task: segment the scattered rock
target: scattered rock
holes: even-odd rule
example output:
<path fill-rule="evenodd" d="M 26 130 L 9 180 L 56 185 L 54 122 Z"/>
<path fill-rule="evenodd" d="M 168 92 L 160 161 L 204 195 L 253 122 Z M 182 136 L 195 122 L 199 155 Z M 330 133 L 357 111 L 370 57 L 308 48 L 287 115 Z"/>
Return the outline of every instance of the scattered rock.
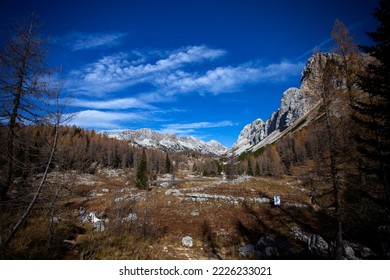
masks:
<path fill-rule="evenodd" d="M 103 210 L 101 211 L 97 213 L 96 212 L 96 217 L 99 219 L 105 219 L 107 217 L 106 212 L 107 211 Z"/>
<path fill-rule="evenodd" d="M 168 253 L 169 251 L 167 246 L 163 246 L 163 248 L 162 252 L 164 253 Z"/>
<path fill-rule="evenodd" d="M 79 211 L 79 216 L 84 216 L 86 213 L 86 208 L 82 206 L 80 206 Z"/>
<path fill-rule="evenodd" d="M 100 211 L 102 212 L 97 213 L 93 211 L 88 214 L 86 208 L 81 206 L 79 209 L 79 215 L 77 219 L 78 220 L 83 223 L 92 222 L 93 226 L 96 231 L 105 231 L 106 227 L 105 223 L 108 222 L 108 219 L 103 219 L 103 216 L 105 216 L 105 211 Z"/>
<path fill-rule="evenodd" d="M 96 197 L 100 197 L 105 195 L 105 193 L 99 193 L 95 190 L 92 190 L 92 192 L 90 196 L 90 197 L 95 198 Z"/>
<path fill-rule="evenodd" d="M 94 229 L 97 231 L 105 231 L 106 229 L 105 222 L 108 220 L 105 220 L 98 218 L 96 213 L 97 212 L 93 211 L 88 214 L 89 221 L 93 224 Z"/>
<path fill-rule="evenodd" d="M 315 254 L 323 257 L 327 257 L 328 255 L 328 250 L 329 246 L 327 242 L 319 235 L 315 234 L 311 234 L 309 237 L 308 242 L 308 247 L 309 251 Z"/>
<path fill-rule="evenodd" d="M 298 227 L 294 227 L 290 229 L 294 232 L 295 237 L 303 242 L 307 243 L 309 251 L 314 254 L 324 257 L 328 257 L 329 244 L 319 235 L 313 234 L 306 234 L 301 231 Z M 369 248 L 361 246 L 363 245 L 353 243 L 345 240 L 343 245 L 344 247 L 344 255 L 346 259 L 350 260 L 367 259 L 375 257 L 375 253 Z M 333 241 L 330 246 L 336 246 Z"/>
<path fill-rule="evenodd" d="M 265 247 L 273 246 L 274 244 L 274 240 L 272 238 L 265 236 L 261 237 L 257 242 L 256 245 L 256 249 L 261 249 Z"/>
<path fill-rule="evenodd" d="M 374 252 L 369 248 L 367 247 L 363 247 L 360 252 L 362 258 L 366 259 L 371 258 L 375 256 Z"/>
<path fill-rule="evenodd" d="M 241 257 L 254 258 L 252 257 L 261 258 L 277 258 L 281 256 L 286 256 L 291 255 L 291 248 L 287 244 L 282 241 L 274 239 L 270 237 L 264 236 L 257 241 L 256 245 L 251 244 L 247 244 L 243 246 L 238 249 L 239 256 Z"/>
<path fill-rule="evenodd" d="M 122 219 L 124 221 L 133 222 L 137 220 L 138 218 L 138 217 L 137 213 L 130 213 L 128 216 Z"/>
<path fill-rule="evenodd" d="M 270 199 L 268 198 L 253 198 L 253 200 L 252 198 L 253 202 L 258 203 L 270 203 Z"/>
<path fill-rule="evenodd" d="M 289 207 L 304 208 L 308 208 L 308 205 L 297 203 L 293 203 L 287 202 L 285 203 L 284 204 L 284 205 Z"/>
<path fill-rule="evenodd" d="M 116 202 L 120 202 L 125 200 L 129 198 L 131 196 L 127 195 L 125 195 L 122 197 L 115 198 L 114 202 L 115 201 Z"/>
<path fill-rule="evenodd" d="M 105 224 L 103 220 L 99 220 L 94 222 L 93 223 L 93 224 L 95 231 L 105 231 L 106 229 L 106 228 Z"/>
<path fill-rule="evenodd" d="M 199 216 L 200 213 L 197 211 L 195 210 L 191 212 L 191 216 Z"/>
<path fill-rule="evenodd" d="M 255 246 L 252 244 L 245 244 L 245 245 L 241 247 L 238 250 L 240 258 L 241 257 L 253 257 L 255 254 Z"/>
<path fill-rule="evenodd" d="M 159 184 L 161 188 L 162 187 L 164 188 L 169 187 L 169 183 L 167 182 L 163 182 Z"/>
<path fill-rule="evenodd" d="M 376 255 L 370 248 L 362 246 L 363 245 L 355 243 L 348 241 L 344 241 L 344 247 L 345 257 L 348 259 L 354 260 L 359 259 L 370 259 L 378 257 Z"/>
<path fill-rule="evenodd" d="M 302 232 L 300 228 L 296 227 L 291 228 L 295 236 L 295 237 L 303 242 L 307 243 L 309 251 L 314 254 L 319 255 L 317 256 L 327 257 L 328 255 L 328 250 L 329 246 L 327 242 L 319 235 L 315 234 L 306 234 Z"/>
<path fill-rule="evenodd" d="M 188 193 L 185 195 L 195 201 L 202 201 L 210 199 L 213 199 L 236 205 L 246 200 L 242 197 L 237 197 L 221 195 L 210 194 L 200 193 Z"/>
<path fill-rule="evenodd" d="M 279 244 L 272 238 L 266 236 L 262 236 L 257 242 L 255 246 L 256 251 L 257 255 L 269 257 L 275 257 L 279 256 L 279 252 L 278 250 Z"/>
<path fill-rule="evenodd" d="M 221 229 L 217 231 L 216 230 L 216 235 L 219 236 L 224 236 L 228 235 L 228 233 L 225 229 Z"/>
<path fill-rule="evenodd" d="M 355 252 L 352 246 L 353 245 L 348 242 L 346 240 L 343 244 L 345 256 L 348 260 L 355 260 L 359 259 L 355 256 Z"/>
<path fill-rule="evenodd" d="M 51 222 L 54 224 L 58 224 L 60 222 L 58 218 L 54 216 L 54 217 L 51 218 Z"/>
<path fill-rule="evenodd" d="M 89 221 L 89 217 L 88 215 L 85 207 L 81 206 L 79 209 L 79 217 L 78 215 L 77 220 L 83 223 L 87 223 Z"/>
<path fill-rule="evenodd" d="M 179 196 L 183 194 L 179 191 L 181 190 L 175 189 L 170 189 L 166 191 L 165 194 L 166 195 L 172 195 Z"/>
<path fill-rule="evenodd" d="M 118 170 L 112 169 L 114 170 L 109 170 L 107 173 L 108 177 L 118 177 L 119 175 Z"/>
<path fill-rule="evenodd" d="M 269 246 L 271 247 L 265 247 L 263 251 L 262 252 L 264 256 L 269 257 L 277 257 L 279 256 L 279 252 L 277 248 L 278 247 Z"/>
<path fill-rule="evenodd" d="M 296 238 L 303 242 L 308 243 L 309 241 L 309 236 L 303 233 L 300 228 L 296 227 L 293 227 L 292 230 Z"/>
<path fill-rule="evenodd" d="M 101 189 L 102 192 L 108 193 L 109 191 L 109 189 L 105 188 Z"/>
<path fill-rule="evenodd" d="M 192 237 L 188 236 L 186 236 L 182 238 L 182 245 L 186 247 L 191 247 L 189 248 L 193 247 L 193 241 Z"/>

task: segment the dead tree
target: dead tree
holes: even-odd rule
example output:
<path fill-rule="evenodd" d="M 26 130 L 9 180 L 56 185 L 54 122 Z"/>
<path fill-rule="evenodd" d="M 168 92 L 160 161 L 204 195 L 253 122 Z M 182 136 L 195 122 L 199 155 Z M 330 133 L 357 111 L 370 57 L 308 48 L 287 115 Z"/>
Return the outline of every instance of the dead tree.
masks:
<path fill-rule="evenodd" d="M 18 221 L 14 226 L 4 241 L 0 240 L 0 256 L 6 249 L 8 245 L 22 225 L 27 219 L 30 213 L 37 202 L 42 190 L 46 183 L 47 176 L 51 168 L 52 162 L 53 162 L 58 140 L 59 133 L 58 133 L 60 125 L 62 120 L 63 112 L 59 103 L 59 96 L 61 89 L 59 88 L 56 93 L 55 112 L 51 115 L 46 116 L 46 125 L 53 127 L 54 133 L 53 141 L 52 141 L 50 149 L 50 154 L 46 164 L 45 170 L 43 174 L 37 189 L 35 193 L 28 206 Z M 50 123 L 51 120 L 54 123 Z"/>
<path fill-rule="evenodd" d="M 46 81 L 49 71 L 45 68 L 44 61 L 45 56 L 44 47 L 46 40 L 41 37 L 39 33 L 39 26 L 37 18 L 33 13 L 28 19 L 19 21 L 11 30 L 11 34 L 5 39 L 5 43 L 0 50 L 0 117 L 2 121 L 7 123 L 7 137 L 5 151 L 6 165 L 5 176 L 0 183 L 0 201 L 6 198 L 14 177 L 14 160 L 15 144 L 17 136 L 15 131 L 19 124 L 30 124 L 38 121 L 42 116 L 47 114 L 47 108 L 49 101 L 48 95 L 50 92 L 46 90 L 47 83 Z"/>

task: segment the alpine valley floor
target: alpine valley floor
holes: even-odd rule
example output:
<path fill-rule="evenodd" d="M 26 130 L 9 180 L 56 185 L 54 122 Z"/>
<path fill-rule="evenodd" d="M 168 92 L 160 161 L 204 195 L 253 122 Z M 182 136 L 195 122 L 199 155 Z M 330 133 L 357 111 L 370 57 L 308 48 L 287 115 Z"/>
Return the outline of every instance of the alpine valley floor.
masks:
<path fill-rule="evenodd" d="M 51 172 L 47 191 L 42 196 L 40 205 L 34 211 L 27 225 L 18 233 L 19 237 L 11 245 L 12 254 L 9 258 L 50 259 L 246 259 L 326 259 L 332 257 L 333 231 L 332 208 L 324 208 L 321 199 L 312 203 L 309 194 L 311 189 L 303 177 L 289 176 L 281 178 L 243 176 L 230 180 L 219 177 L 202 177 L 189 174 L 164 175 L 156 178 L 149 190 L 139 190 L 131 186 L 128 173 L 124 170 L 102 169 L 93 174 L 82 174 L 74 172 L 61 173 Z M 345 250 L 349 259 L 364 258 L 376 258 L 375 248 L 369 249 L 371 240 L 354 239 L 345 242 Z M 273 195 L 281 195 L 282 204 L 278 209 L 273 206 Z M 57 201 L 45 201 L 45 197 L 52 197 L 52 192 L 57 192 Z M 51 245 L 50 252 L 44 249 L 48 241 Z M 49 229 L 47 223 L 49 218 L 51 222 Z"/>

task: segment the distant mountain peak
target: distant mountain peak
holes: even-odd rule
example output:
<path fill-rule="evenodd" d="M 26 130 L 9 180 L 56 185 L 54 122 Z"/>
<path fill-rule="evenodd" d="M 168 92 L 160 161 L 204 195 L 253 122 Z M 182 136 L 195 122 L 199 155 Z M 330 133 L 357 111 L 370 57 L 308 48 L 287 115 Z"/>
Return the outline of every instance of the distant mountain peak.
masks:
<path fill-rule="evenodd" d="M 178 152 L 182 151 L 191 150 L 197 151 L 203 154 L 210 154 L 219 156 L 228 152 L 228 148 L 224 146 L 216 140 L 212 140 L 208 142 L 202 140 L 192 136 L 178 136 L 174 134 L 162 133 L 152 130 L 148 128 L 142 128 L 137 130 L 128 130 L 121 133 L 117 133 L 109 134 L 108 133 L 109 137 L 116 138 L 141 146 L 145 147 L 156 148 L 169 152 Z"/>

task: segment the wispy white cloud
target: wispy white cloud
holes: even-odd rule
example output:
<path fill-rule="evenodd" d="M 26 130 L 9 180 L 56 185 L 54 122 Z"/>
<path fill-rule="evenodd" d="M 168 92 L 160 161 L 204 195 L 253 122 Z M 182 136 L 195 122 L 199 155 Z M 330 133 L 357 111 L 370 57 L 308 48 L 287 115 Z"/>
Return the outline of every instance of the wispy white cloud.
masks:
<path fill-rule="evenodd" d="M 62 44 L 69 48 L 73 51 L 77 51 L 102 47 L 110 47 L 121 44 L 122 39 L 128 34 L 124 33 L 115 32 L 109 33 L 88 33 L 72 32 L 60 38 L 56 38 L 54 41 L 60 44 Z"/>
<path fill-rule="evenodd" d="M 155 107 L 137 98 L 130 97 L 128 98 L 123 98 L 104 100 L 98 100 L 76 99 L 72 99 L 69 105 L 73 107 L 77 107 L 95 109 L 106 109 L 113 110 L 136 109 L 155 109 Z"/>
<path fill-rule="evenodd" d="M 173 93 L 182 92 L 197 92 L 202 94 L 208 92 L 215 94 L 220 94 L 218 93 L 236 91 L 242 85 L 246 83 L 250 83 L 255 81 L 258 74 L 259 70 L 254 68 L 240 66 L 236 67 L 227 66 L 229 67 L 220 67 L 210 70 L 203 74 L 201 73 L 187 73 L 182 71 L 178 71 L 165 77 L 160 77 L 156 82 Z"/>
<path fill-rule="evenodd" d="M 81 69 L 71 71 L 68 80 L 68 90 L 75 92 L 86 94 L 102 94 L 123 89 L 133 85 L 146 82 L 154 85 L 157 78 L 168 74 L 187 65 L 191 65 L 207 61 L 211 61 L 226 54 L 225 50 L 216 49 L 212 49 L 205 46 L 192 46 L 173 51 L 165 57 L 152 62 L 144 62 L 138 64 L 134 62 L 140 62 L 138 57 L 136 61 L 130 59 L 129 54 L 125 53 L 120 53 L 110 56 L 106 56 L 94 63 L 88 65 Z"/>
<path fill-rule="evenodd" d="M 108 129 L 121 129 L 123 124 L 130 121 L 133 122 L 137 122 L 142 121 L 148 118 L 148 114 L 144 113 L 121 112 L 109 111 L 110 112 L 95 110 L 85 110 L 83 111 L 77 112 L 69 122 L 70 125 L 74 125 L 79 126 L 85 128 L 92 128 L 105 130 Z"/>
<path fill-rule="evenodd" d="M 202 94 L 208 93 L 217 94 L 225 92 L 233 92 L 241 90 L 243 86 L 249 84 L 267 82 L 278 82 L 300 73 L 304 65 L 300 62 L 294 63 L 287 61 L 265 65 L 254 62 L 232 66 L 220 66 L 203 72 L 191 66 L 213 60 L 226 54 L 224 50 L 209 48 L 205 46 L 193 46 L 177 50 L 153 62 L 145 62 L 144 58 L 140 64 L 130 59 L 130 54 L 122 53 L 104 57 L 96 62 L 88 65 L 82 69 L 73 71 L 70 76 L 70 90 L 79 93 L 89 95 L 103 95 L 110 92 L 119 91 L 141 83 L 150 84 L 157 92 L 172 95 L 183 93 L 196 92 Z"/>
<path fill-rule="evenodd" d="M 258 78 L 262 81 L 269 81 L 276 82 L 283 81 L 287 79 L 292 76 L 299 75 L 301 72 L 305 64 L 302 62 L 298 62 L 294 63 L 287 60 L 284 60 L 279 63 L 275 63 L 262 67 L 260 67 L 260 72 Z"/>
<path fill-rule="evenodd" d="M 300 73 L 304 65 L 303 63 L 293 63 L 286 61 L 276 64 L 270 64 L 265 66 L 259 65 L 244 64 L 234 67 L 230 66 L 224 67 L 218 67 L 203 74 L 195 73 L 189 73 L 181 71 L 177 71 L 166 76 L 159 77 L 155 82 L 164 88 L 174 93 L 179 92 L 197 92 L 202 94 L 208 92 L 214 94 L 218 94 L 226 92 L 234 92 L 240 90 L 244 85 L 256 83 L 269 82 L 277 82 L 285 80 L 289 77 Z"/>
<path fill-rule="evenodd" d="M 229 121 L 225 120 L 227 121 L 215 122 L 199 122 L 191 123 L 171 124 L 163 125 L 159 132 L 164 133 L 169 133 L 181 135 L 185 135 L 192 134 L 198 130 L 201 129 L 224 127 L 236 126 L 237 124 L 233 122 Z"/>

